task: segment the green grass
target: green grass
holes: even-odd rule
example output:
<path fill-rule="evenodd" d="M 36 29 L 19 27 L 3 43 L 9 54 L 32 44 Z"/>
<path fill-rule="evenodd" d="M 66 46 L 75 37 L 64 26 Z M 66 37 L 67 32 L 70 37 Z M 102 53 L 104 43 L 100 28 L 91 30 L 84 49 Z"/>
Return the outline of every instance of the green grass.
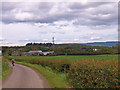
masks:
<path fill-rule="evenodd" d="M 77 56 L 73 55 L 69 56 L 71 55 L 65 56 L 66 55 L 62 56 L 12 56 L 12 58 L 35 58 L 48 59 L 67 59 L 73 61 L 86 60 L 109 60 L 113 59 L 118 60 L 118 55 L 79 55 L 78 56 L 76 55 Z"/>
<path fill-rule="evenodd" d="M 51 69 L 52 68 L 46 67 L 44 67 L 40 65 L 27 63 L 23 62 L 17 62 L 17 63 L 25 65 L 31 67 L 35 69 L 39 72 L 40 72 L 40 73 L 48 82 L 52 88 L 68 88 L 68 83 L 66 77 L 67 76 L 63 73 L 54 73 L 56 72 Z"/>
<path fill-rule="evenodd" d="M 3 58 L 2 63 L 1 61 L 2 65 L 2 79 L 4 79 L 10 74 L 11 70 L 10 65 L 9 67 L 9 63 L 7 59 Z"/>
<path fill-rule="evenodd" d="M 2 58 L 0 56 L 0 80 L 2 80 Z"/>

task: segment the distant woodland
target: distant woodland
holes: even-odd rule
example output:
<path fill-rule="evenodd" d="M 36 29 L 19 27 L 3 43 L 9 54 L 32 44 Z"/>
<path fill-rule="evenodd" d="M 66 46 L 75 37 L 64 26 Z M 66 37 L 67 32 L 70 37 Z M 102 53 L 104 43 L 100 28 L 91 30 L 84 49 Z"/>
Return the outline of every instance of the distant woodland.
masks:
<path fill-rule="evenodd" d="M 91 46 L 85 45 L 75 44 L 69 45 L 71 44 L 60 44 L 44 43 L 27 43 L 26 46 L 18 46 L 10 47 L 4 46 L 2 47 L 2 51 L 3 55 L 12 55 L 10 54 L 14 51 L 20 52 L 23 53 L 21 52 L 26 52 L 38 50 L 47 51 L 54 51 L 55 53 L 55 55 L 94 55 L 109 54 L 120 54 L 120 45 L 118 44 L 116 44 L 116 45 L 112 47 L 98 46 Z"/>

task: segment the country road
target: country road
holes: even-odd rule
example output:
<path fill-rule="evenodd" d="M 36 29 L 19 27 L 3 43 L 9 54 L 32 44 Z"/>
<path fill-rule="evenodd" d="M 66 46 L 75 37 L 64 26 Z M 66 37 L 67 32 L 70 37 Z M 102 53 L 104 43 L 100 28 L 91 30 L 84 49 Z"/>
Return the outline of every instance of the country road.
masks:
<path fill-rule="evenodd" d="M 12 70 L 11 74 L 6 78 L 7 79 L 3 81 L 2 84 L 2 88 L 50 88 L 50 87 L 43 77 L 37 72 L 30 68 L 29 67 L 18 64 L 15 64 L 15 65 Z"/>

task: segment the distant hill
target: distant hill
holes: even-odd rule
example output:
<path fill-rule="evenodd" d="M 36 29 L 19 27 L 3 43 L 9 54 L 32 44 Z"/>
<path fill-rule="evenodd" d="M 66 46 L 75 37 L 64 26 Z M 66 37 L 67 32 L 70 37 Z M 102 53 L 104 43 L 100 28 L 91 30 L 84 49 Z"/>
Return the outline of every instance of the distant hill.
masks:
<path fill-rule="evenodd" d="M 66 43 L 69 44 L 79 44 L 83 45 L 96 46 L 104 46 L 111 47 L 115 46 L 118 42 L 118 41 L 109 41 L 107 42 L 99 42 L 87 43 Z M 120 43 L 120 42 L 119 42 L 119 43 Z"/>

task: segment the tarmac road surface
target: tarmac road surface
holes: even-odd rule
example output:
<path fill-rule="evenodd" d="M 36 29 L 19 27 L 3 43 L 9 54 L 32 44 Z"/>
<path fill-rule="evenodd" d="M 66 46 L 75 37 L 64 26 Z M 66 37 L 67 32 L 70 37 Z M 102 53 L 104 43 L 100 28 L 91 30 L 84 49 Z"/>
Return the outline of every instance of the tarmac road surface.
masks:
<path fill-rule="evenodd" d="M 46 82 L 46 81 L 39 73 L 32 69 L 26 66 L 18 64 L 15 64 L 14 68 L 12 65 L 12 69 L 13 68 L 11 73 L 2 83 L 2 88 L 50 88 L 49 84 Z"/>

